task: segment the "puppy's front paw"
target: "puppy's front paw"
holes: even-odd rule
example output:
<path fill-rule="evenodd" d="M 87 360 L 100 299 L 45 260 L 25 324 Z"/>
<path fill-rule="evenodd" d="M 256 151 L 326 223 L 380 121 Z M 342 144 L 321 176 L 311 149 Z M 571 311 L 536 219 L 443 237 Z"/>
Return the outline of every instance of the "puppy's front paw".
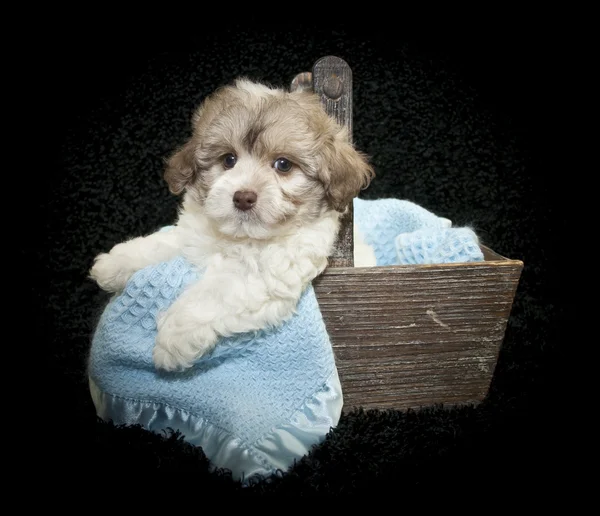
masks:
<path fill-rule="evenodd" d="M 104 253 L 97 256 L 94 264 L 90 271 L 90 277 L 104 290 L 110 292 L 118 292 L 124 289 L 127 282 L 134 272 L 129 265 L 127 257 L 116 255 L 109 253 Z"/>
<path fill-rule="evenodd" d="M 153 351 L 153 360 L 156 368 L 168 371 L 182 371 L 192 366 L 195 360 L 212 348 L 217 339 L 216 334 L 209 325 L 201 323 L 188 313 L 174 312 L 167 311 L 157 322 L 158 330 L 155 345 Z"/>

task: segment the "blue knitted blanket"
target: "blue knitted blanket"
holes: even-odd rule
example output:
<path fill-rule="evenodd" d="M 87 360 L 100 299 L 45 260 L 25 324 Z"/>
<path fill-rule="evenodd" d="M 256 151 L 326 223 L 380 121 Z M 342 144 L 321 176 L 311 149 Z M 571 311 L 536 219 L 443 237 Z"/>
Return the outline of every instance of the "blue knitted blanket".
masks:
<path fill-rule="evenodd" d="M 267 476 L 279 470 L 286 470 L 326 436 L 338 423 L 344 401 L 329 338 L 311 285 L 303 293 L 294 316 L 277 329 L 222 339 L 211 353 L 200 358 L 192 368 L 181 373 L 163 373 L 156 370 L 152 360 L 157 314 L 170 306 L 187 286 L 202 274 L 181 257 L 139 271 L 131 278 L 123 292 L 113 297 L 103 312 L 93 338 L 89 361 L 90 390 L 98 415 L 117 424 L 139 424 L 151 431 L 179 430 L 190 443 L 201 447 L 214 466 L 230 469 L 235 479 L 247 480 L 255 476 Z M 368 245 L 372 247 L 379 265 L 479 261 L 483 259 L 474 233 L 466 228 L 451 228 L 450 223 L 409 202 L 393 199 L 366 201 L 357 199 L 354 204 L 355 222 Z"/>
<path fill-rule="evenodd" d="M 477 236 L 469 227 L 452 227 L 450 220 L 440 217 L 409 201 L 390 198 L 371 201 L 359 199 L 354 199 L 354 221 L 366 243 L 373 249 L 378 266 L 471 262 L 484 260 Z"/>

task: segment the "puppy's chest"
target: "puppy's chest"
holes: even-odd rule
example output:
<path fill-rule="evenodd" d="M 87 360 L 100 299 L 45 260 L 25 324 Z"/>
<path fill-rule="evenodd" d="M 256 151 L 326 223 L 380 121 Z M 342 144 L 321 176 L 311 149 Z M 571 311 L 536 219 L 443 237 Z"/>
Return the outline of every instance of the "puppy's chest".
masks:
<path fill-rule="evenodd" d="M 199 248 L 189 245 L 184 249 L 184 255 L 191 263 L 204 270 L 212 272 L 227 272 L 249 276 L 277 273 L 278 270 L 289 269 L 293 264 L 293 258 L 287 249 L 277 245 L 246 245 L 240 244 L 227 246 L 219 243 Z"/>

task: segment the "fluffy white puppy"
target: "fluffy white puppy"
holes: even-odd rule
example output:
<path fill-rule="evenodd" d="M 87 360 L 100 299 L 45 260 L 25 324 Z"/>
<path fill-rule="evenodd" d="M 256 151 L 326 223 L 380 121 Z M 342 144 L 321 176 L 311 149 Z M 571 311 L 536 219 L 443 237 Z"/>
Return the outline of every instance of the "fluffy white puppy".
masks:
<path fill-rule="evenodd" d="M 338 232 L 340 216 L 360 190 L 369 184 L 374 174 L 365 156 L 353 147 L 345 130 L 326 114 L 317 96 L 305 91 L 288 92 L 244 79 L 240 79 L 206 98 L 193 117 L 193 135 L 167 162 L 165 177 L 172 194 L 184 194 L 174 230 L 131 239 L 96 257 L 90 276 L 105 290 L 118 293 L 136 271 L 181 255 L 204 271 L 201 278 L 185 290 L 169 309 L 159 315 L 153 358 L 157 368 L 171 371 L 184 369 L 213 347 L 221 336 L 264 329 L 278 325 L 291 316 L 305 287 L 324 270 Z"/>

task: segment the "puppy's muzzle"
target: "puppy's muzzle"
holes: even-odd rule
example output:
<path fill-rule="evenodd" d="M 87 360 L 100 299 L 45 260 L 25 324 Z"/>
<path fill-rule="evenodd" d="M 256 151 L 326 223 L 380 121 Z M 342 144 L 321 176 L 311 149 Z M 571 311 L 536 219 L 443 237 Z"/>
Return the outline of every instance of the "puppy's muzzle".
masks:
<path fill-rule="evenodd" d="M 257 194 L 252 191 L 236 191 L 233 197 L 233 202 L 236 208 L 242 211 L 247 211 L 251 209 L 255 204 L 257 200 Z"/>

